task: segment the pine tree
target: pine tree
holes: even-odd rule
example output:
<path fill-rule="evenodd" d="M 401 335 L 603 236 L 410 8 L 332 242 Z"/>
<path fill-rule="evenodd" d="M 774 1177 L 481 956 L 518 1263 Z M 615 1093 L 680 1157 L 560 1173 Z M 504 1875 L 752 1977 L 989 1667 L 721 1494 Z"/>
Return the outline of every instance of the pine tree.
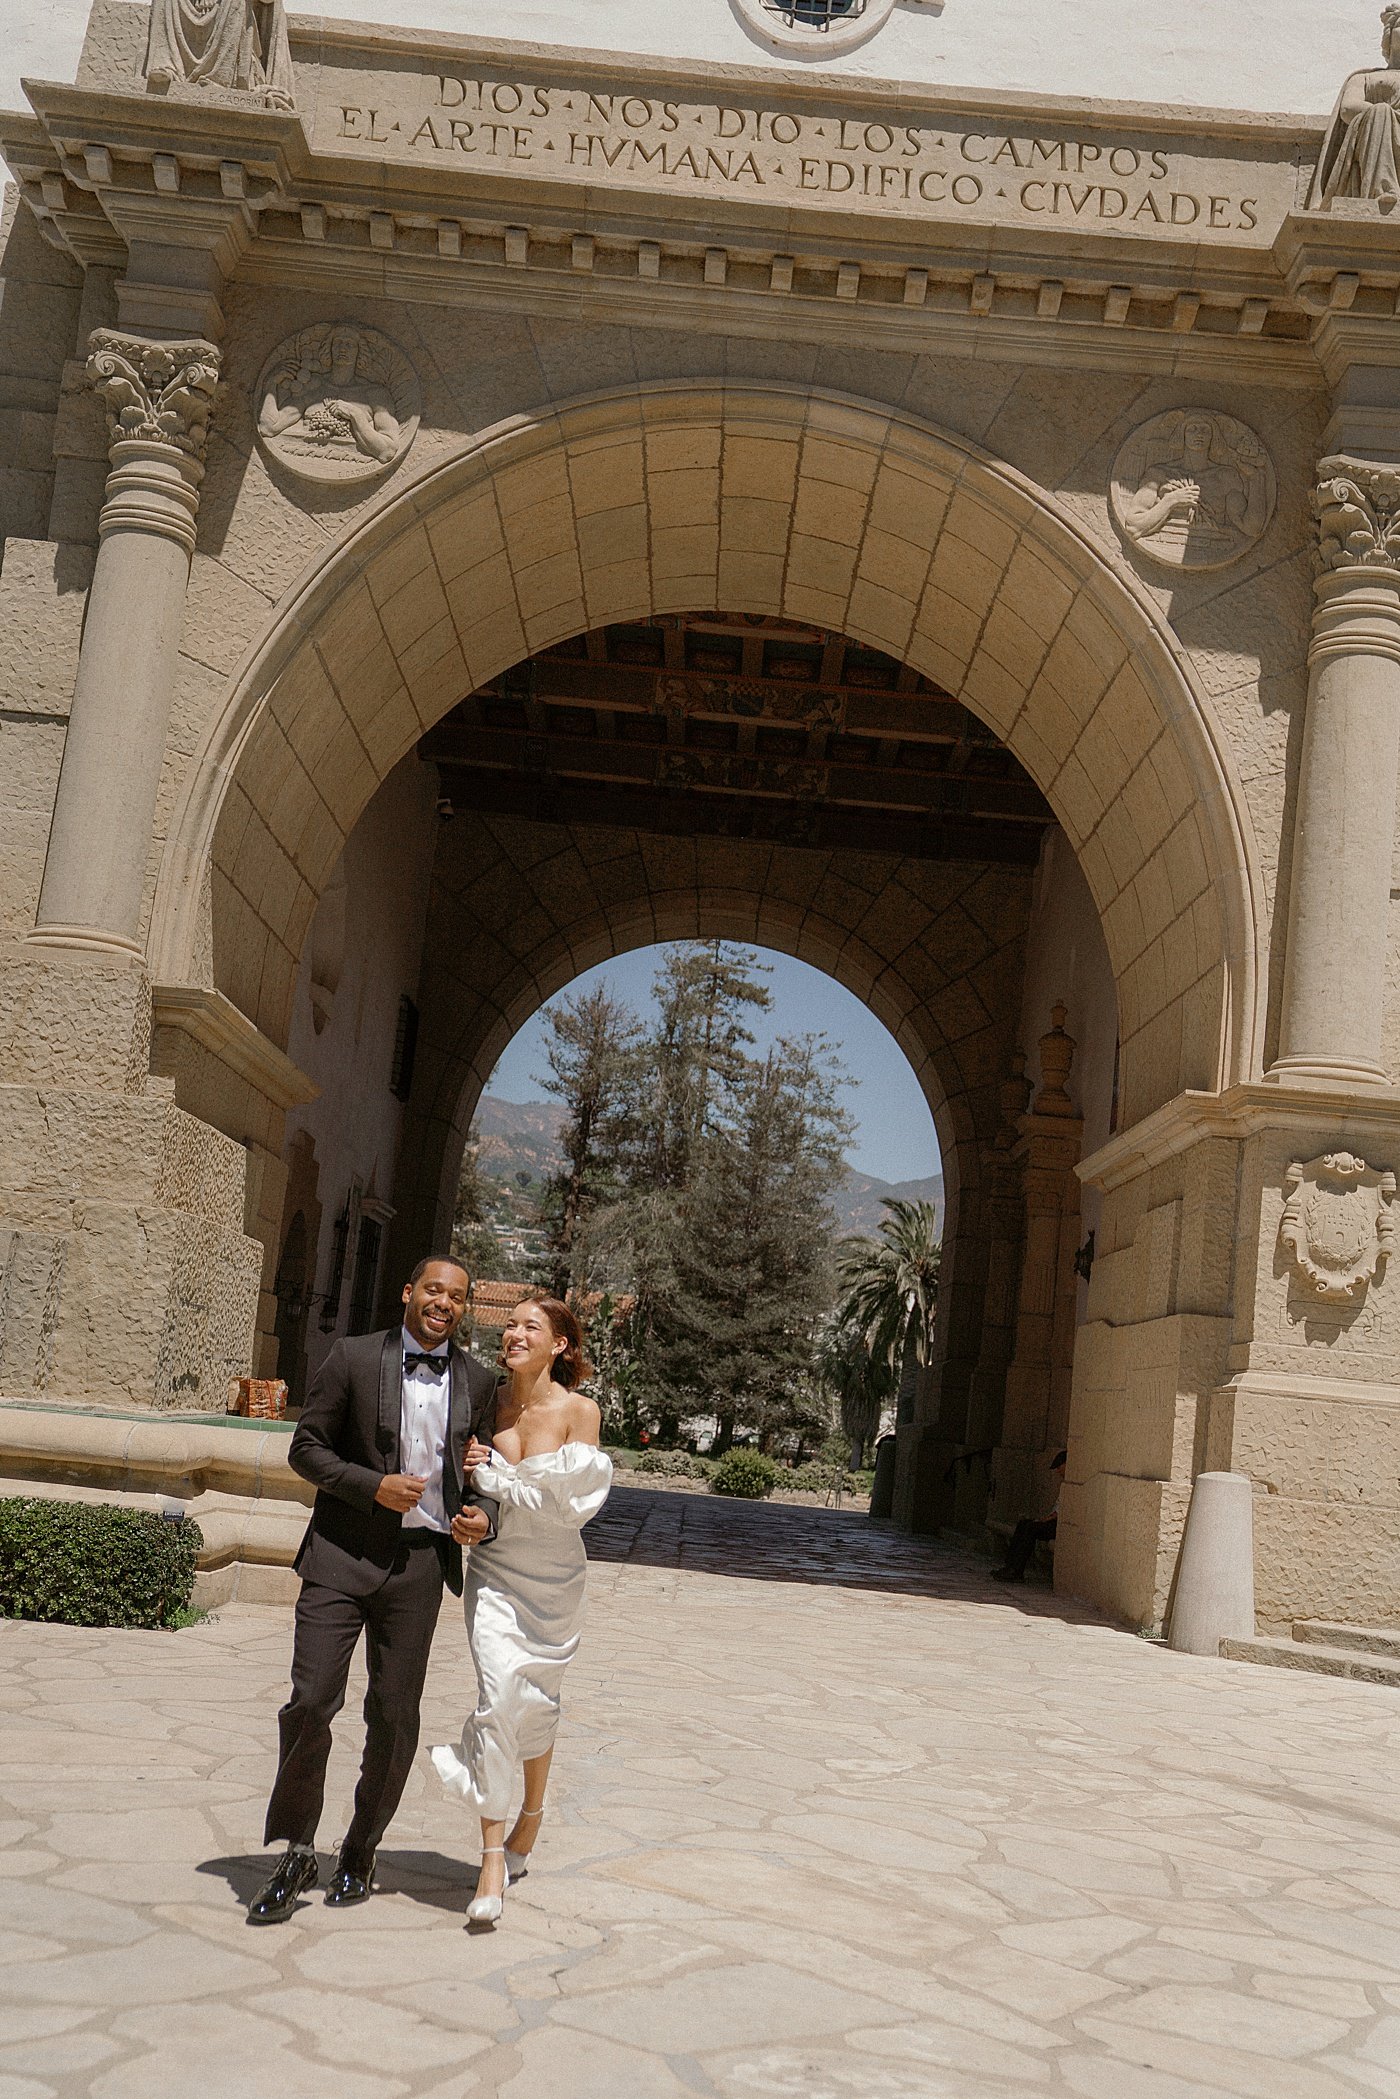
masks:
<path fill-rule="evenodd" d="M 697 1147 L 731 1113 L 733 1092 L 746 1081 L 752 1065 L 748 1053 L 756 1038 L 747 1023 L 748 1013 L 767 1009 L 772 997 L 761 978 L 766 972 L 752 951 L 715 940 L 679 944 L 668 949 L 653 988 L 659 1016 L 654 1042 L 655 1070 L 645 1177 L 650 1186 L 683 1189 L 691 1177 Z"/>
<path fill-rule="evenodd" d="M 716 1452 L 728 1449 L 738 1426 L 755 1430 L 766 1443 L 806 1408 L 817 1325 L 831 1292 L 831 1193 L 840 1179 L 851 1122 L 839 1106 L 840 1070 L 820 1038 L 780 1042 L 766 1058 L 728 1080 L 729 1113 L 714 1119 L 693 1148 L 691 1179 L 677 1205 L 670 1288 L 654 1302 L 648 1366 L 655 1383 L 717 1418 Z"/>
<path fill-rule="evenodd" d="M 473 1279 L 509 1279 L 513 1272 L 512 1263 L 501 1244 L 497 1231 L 488 1214 L 488 1204 L 492 1183 L 481 1172 L 477 1145 L 469 1143 L 464 1154 L 453 1219 L 450 1249 L 454 1256 L 464 1261 Z"/>
<path fill-rule="evenodd" d="M 585 1288 L 589 1277 L 581 1259 L 587 1244 L 585 1228 L 590 1214 L 615 1203 L 624 1184 L 628 1154 L 635 1137 L 635 1098 L 642 1031 L 632 1011 L 601 988 L 560 1001 L 549 1010 L 548 1074 L 539 1082 L 566 1106 L 566 1120 L 560 1135 L 563 1164 L 546 1187 L 553 1286 L 560 1296 L 570 1287 Z"/>

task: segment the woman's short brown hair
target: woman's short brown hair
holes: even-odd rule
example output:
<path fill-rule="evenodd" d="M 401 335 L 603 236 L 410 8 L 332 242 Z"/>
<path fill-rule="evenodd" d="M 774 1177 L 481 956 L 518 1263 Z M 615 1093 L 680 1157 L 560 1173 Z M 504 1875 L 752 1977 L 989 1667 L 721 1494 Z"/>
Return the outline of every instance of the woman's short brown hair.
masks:
<path fill-rule="evenodd" d="M 551 1378 L 571 1390 L 591 1375 L 591 1367 L 585 1359 L 582 1328 L 574 1312 L 560 1299 L 550 1296 L 525 1296 L 516 1305 L 532 1304 L 543 1314 L 555 1338 L 564 1342 L 564 1348 L 555 1358 L 551 1368 Z"/>

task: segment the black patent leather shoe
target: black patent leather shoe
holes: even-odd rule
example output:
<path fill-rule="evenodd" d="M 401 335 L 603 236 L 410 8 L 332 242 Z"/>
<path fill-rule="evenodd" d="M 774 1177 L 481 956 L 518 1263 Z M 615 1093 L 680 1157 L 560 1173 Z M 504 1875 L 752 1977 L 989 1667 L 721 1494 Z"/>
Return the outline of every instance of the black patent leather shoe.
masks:
<path fill-rule="evenodd" d="M 344 1846 L 339 1855 L 335 1870 L 327 1886 L 324 1901 L 329 1907 L 349 1907 L 367 1900 L 373 1891 L 374 1854 L 356 1851 Z"/>
<path fill-rule="evenodd" d="M 290 1916 L 301 1894 L 317 1884 L 319 1870 L 316 1855 L 289 1848 L 266 1884 L 249 1905 L 247 1915 L 249 1923 L 256 1925 L 280 1923 Z"/>

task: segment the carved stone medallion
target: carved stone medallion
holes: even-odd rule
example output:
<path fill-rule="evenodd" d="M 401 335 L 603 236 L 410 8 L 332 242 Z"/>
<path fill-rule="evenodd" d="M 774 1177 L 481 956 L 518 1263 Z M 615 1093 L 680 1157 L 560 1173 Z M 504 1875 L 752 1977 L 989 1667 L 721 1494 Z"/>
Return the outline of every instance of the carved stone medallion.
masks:
<path fill-rule="evenodd" d="M 1271 520 L 1276 500 L 1276 480 L 1271 457 L 1257 433 L 1235 418 L 1211 409 L 1172 410 L 1148 420 L 1124 442 L 1115 460 L 1111 478 L 1111 505 L 1115 522 L 1131 548 L 1165 566 L 1189 569 L 1217 569 L 1241 558 L 1259 541 Z"/>
<path fill-rule="evenodd" d="M 1345 1150 L 1290 1165 L 1284 1184 L 1285 1204 L 1279 1231 L 1280 1246 L 1291 1256 L 1301 1280 L 1318 1298 L 1331 1303 L 1359 1303 L 1395 1244 L 1396 1218 L 1393 1206 L 1397 1186 L 1395 1173 L 1369 1167 L 1365 1160 Z"/>
<path fill-rule="evenodd" d="M 373 328 L 347 321 L 311 325 L 280 344 L 266 363 L 257 388 L 257 428 L 264 450 L 284 467 L 307 481 L 343 485 L 380 478 L 401 463 L 413 441 L 421 416 L 421 394 L 416 374 L 402 350 Z"/>

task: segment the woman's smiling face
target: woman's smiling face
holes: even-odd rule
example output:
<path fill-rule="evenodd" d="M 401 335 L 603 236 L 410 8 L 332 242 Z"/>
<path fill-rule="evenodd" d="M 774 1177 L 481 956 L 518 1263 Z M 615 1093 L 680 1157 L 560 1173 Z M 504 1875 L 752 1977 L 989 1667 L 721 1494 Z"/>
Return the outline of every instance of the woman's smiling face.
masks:
<path fill-rule="evenodd" d="M 514 1309 L 502 1335 L 502 1358 L 507 1370 L 537 1373 L 547 1370 L 556 1356 L 561 1353 L 565 1344 L 554 1332 L 544 1312 L 536 1302 L 525 1299 Z"/>

